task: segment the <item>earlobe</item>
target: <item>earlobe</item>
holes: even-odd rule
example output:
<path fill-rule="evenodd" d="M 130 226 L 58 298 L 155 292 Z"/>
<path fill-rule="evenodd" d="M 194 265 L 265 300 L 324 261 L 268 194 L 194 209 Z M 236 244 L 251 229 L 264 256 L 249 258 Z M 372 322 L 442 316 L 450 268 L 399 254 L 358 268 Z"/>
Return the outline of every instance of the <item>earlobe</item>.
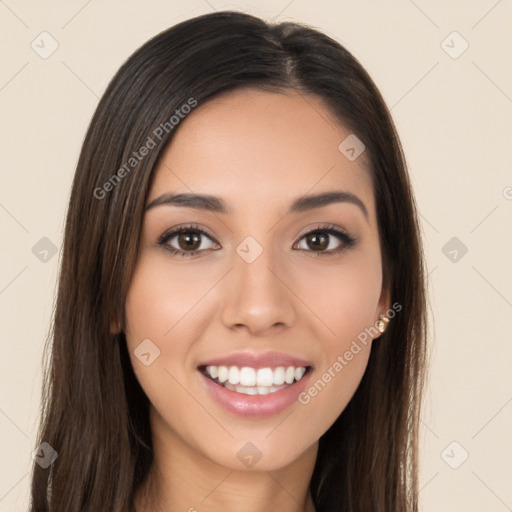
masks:
<path fill-rule="evenodd" d="M 379 302 L 379 310 L 387 312 L 390 310 L 390 293 L 387 287 L 382 288 L 381 296 Z M 381 335 L 386 331 L 390 319 L 385 312 L 381 314 L 379 314 L 379 318 L 376 324 L 377 329 Z"/>

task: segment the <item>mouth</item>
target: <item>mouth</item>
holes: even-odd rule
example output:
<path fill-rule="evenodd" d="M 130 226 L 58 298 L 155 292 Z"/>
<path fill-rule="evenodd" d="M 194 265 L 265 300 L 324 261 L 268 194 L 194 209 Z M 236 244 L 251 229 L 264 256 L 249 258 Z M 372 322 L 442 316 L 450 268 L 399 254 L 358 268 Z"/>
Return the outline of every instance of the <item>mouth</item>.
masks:
<path fill-rule="evenodd" d="M 233 392 L 245 395 L 266 395 L 278 392 L 290 387 L 299 382 L 312 371 L 312 367 L 308 365 L 304 366 L 284 366 L 256 368 L 249 366 L 228 366 L 202 365 L 197 368 L 205 377 L 214 383 L 223 388 Z"/>
<path fill-rule="evenodd" d="M 309 361 L 285 353 L 273 351 L 256 353 L 247 351 L 228 354 L 220 357 L 199 362 L 196 368 L 202 384 L 208 396 L 219 406 L 232 415 L 248 418 L 268 418 L 283 412 L 296 403 L 300 394 L 307 385 L 314 368 Z"/>

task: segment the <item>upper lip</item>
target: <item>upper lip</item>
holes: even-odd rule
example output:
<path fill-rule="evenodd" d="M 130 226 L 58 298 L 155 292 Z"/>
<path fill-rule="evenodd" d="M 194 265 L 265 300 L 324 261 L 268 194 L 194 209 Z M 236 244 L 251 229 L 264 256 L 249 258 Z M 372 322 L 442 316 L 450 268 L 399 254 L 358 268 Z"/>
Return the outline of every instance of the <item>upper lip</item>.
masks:
<path fill-rule="evenodd" d="M 256 369 L 270 367 L 306 367 L 311 366 L 311 363 L 303 359 L 292 356 L 288 354 L 272 351 L 262 353 L 248 352 L 236 352 L 231 354 L 200 362 L 197 367 L 208 366 L 235 366 L 239 368 L 244 367 L 251 367 Z"/>

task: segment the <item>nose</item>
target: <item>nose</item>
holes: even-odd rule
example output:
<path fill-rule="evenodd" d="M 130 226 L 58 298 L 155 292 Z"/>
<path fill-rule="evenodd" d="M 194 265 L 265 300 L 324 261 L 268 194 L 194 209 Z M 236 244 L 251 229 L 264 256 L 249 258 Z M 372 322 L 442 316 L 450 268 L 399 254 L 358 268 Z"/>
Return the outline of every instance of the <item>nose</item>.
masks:
<path fill-rule="evenodd" d="M 272 256 L 270 250 L 264 250 L 251 264 L 237 254 L 234 258 L 234 265 L 225 284 L 221 315 L 224 325 L 231 329 L 246 330 L 253 335 L 260 335 L 270 334 L 277 330 L 292 326 L 296 318 L 296 304 L 289 277 L 289 273 L 283 270 L 283 265 L 278 265 L 276 260 Z"/>

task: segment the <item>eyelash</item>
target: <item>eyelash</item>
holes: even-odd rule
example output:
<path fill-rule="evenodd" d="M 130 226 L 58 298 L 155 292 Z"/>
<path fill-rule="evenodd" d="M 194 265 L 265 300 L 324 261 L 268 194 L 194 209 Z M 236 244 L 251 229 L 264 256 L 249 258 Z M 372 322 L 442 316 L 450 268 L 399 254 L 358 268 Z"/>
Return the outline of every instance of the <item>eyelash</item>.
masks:
<path fill-rule="evenodd" d="M 357 238 L 349 234 L 342 230 L 331 225 L 322 225 L 302 235 L 299 241 L 312 234 L 327 234 L 337 237 L 342 243 L 340 247 L 336 249 L 328 251 L 312 251 L 306 250 L 306 252 L 311 252 L 313 256 L 318 257 L 334 256 L 348 251 L 356 242 Z M 169 232 L 162 234 L 156 243 L 160 246 L 165 246 L 164 248 L 173 255 L 189 257 L 187 256 L 194 256 L 204 250 L 186 251 L 176 249 L 167 245 L 169 240 L 183 233 L 195 232 L 205 236 L 215 241 L 212 236 L 195 224 L 190 224 Z"/>

